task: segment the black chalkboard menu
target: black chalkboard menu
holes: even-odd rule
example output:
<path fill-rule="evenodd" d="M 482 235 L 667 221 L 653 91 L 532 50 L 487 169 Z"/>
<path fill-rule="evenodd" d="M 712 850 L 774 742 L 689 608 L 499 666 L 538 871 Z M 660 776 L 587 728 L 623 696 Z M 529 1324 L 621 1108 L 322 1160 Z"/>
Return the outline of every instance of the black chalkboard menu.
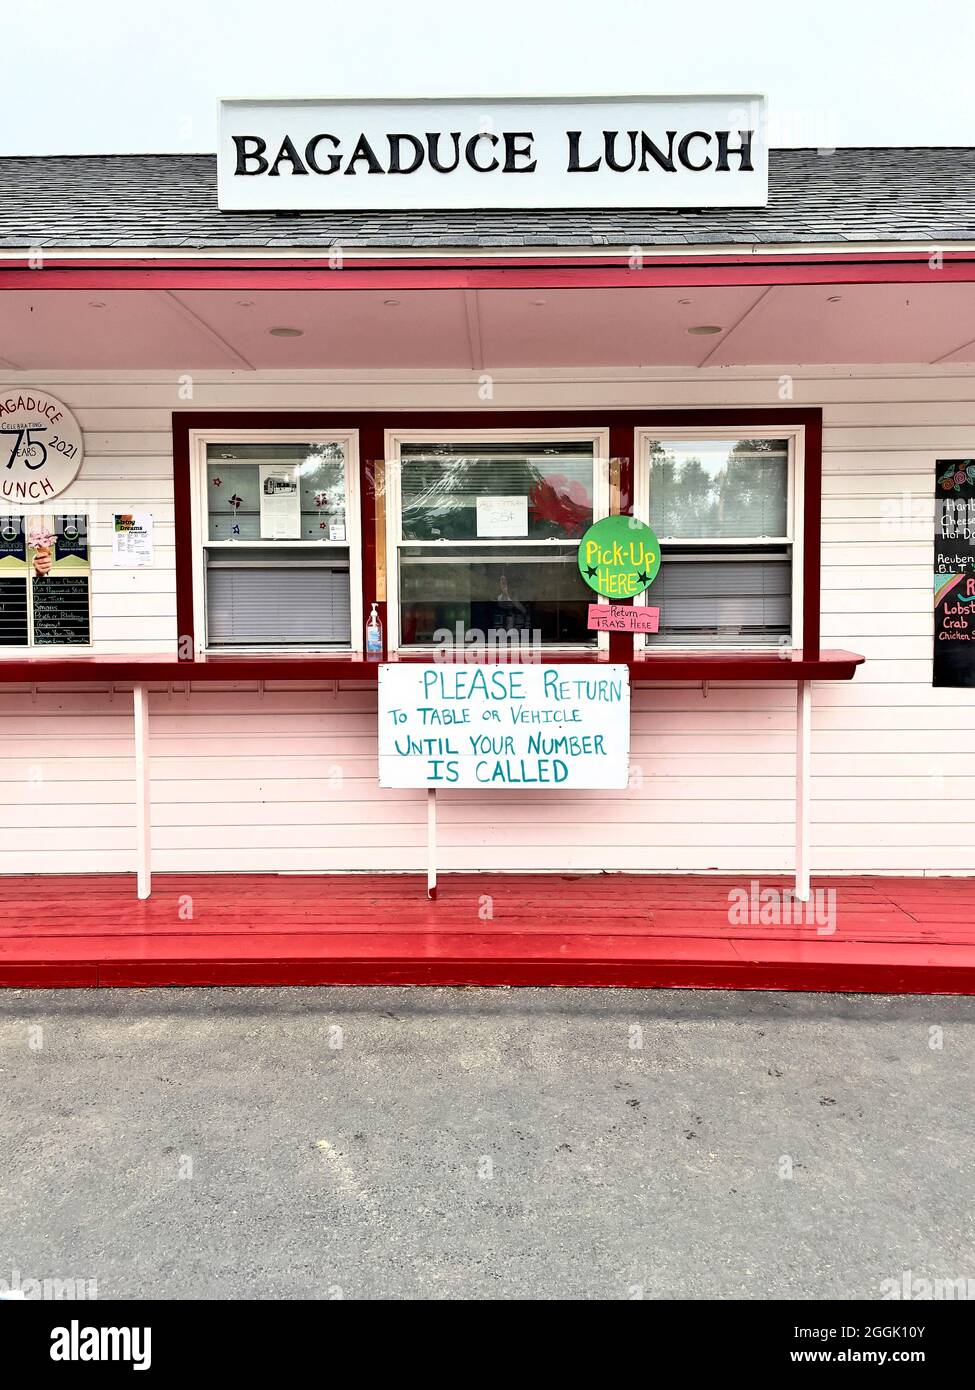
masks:
<path fill-rule="evenodd" d="M 25 516 L 2 515 L 0 519 L 0 646 L 15 646 L 26 645 L 29 639 L 27 558 Z"/>
<path fill-rule="evenodd" d="M 27 582 L 25 577 L 0 577 L 0 646 L 16 646 L 27 645 L 29 636 L 27 596 Z"/>
<path fill-rule="evenodd" d="M 975 459 L 937 460 L 935 478 L 935 522 L 933 591 L 934 613 L 933 685 L 937 687 L 975 687 Z"/>
<path fill-rule="evenodd" d="M 66 575 L 51 575 L 43 577 L 34 576 L 32 583 L 32 604 L 33 638 L 35 644 L 86 645 L 90 643 L 89 596 L 89 580 L 86 574 Z"/>
<path fill-rule="evenodd" d="M 0 515 L 0 646 L 53 645 L 90 645 L 90 561 L 87 516 L 80 514 L 61 514 L 50 516 Z"/>

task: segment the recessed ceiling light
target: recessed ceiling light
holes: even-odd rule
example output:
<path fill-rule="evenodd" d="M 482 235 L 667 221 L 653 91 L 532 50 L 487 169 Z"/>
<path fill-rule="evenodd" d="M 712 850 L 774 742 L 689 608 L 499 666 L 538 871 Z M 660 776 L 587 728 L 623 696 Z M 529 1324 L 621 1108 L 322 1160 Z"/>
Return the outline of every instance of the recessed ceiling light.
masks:
<path fill-rule="evenodd" d="M 383 302 L 384 306 L 389 307 L 398 307 L 402 302 L 398 299 L 393 298 L 391 299 L 385 299 Z"/>
<path fill-rule="evenodd" d="M 839 295 L 832 295 L 834 296 L 829 296 L 827 302 L 834 303 L 841 302 L 843 296 Z"/>
<path fill-rule="evenodd" d="M 547 304 L 547 300 L 543 299 L 535 299 L 531 301 L 533 307 L 542 307 Z"/>
<path fill-rule="evenodd" d="M 691 304 L 691 300 L 687 298 L 681 298 L 678 300 L 678 304 L 686 306 Z"/>
<path fill-rule="evenodd" d="M 89 301 L 89 307 L 100 309 L 106 307 L 105 301 Z"/>
<path fill-rule="evenodd" d="M 721 333 L 724 329 L 720 326 L 710 325 L 700 325 L 688 328 L 687 332 L 692 335 L 703 336 L 713 335 Z"/>
<path fill-rule="evenodd" d="M 237 301 L 238 307 L 253 307 L 255 301 L 247 299 Z"/>
<path fill-rule="evenodd" d="M 268 330 L 271 336 L 286 338 L 295 338 L 303 336 L 304 331 L 293 327 L 275 327 Z"/>

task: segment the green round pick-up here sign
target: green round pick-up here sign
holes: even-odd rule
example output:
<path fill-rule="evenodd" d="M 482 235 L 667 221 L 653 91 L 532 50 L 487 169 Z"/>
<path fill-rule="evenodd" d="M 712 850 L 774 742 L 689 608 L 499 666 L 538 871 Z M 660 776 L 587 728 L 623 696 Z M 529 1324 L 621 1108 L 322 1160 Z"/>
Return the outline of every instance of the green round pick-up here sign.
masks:
<path fill-rule="evenodd" d="M 616 515 L 595 522 L 586 532 L 579 543 L 578 558 L 579 570 L 586 584 L 598 594 L 617 599 L 631 598 L 644 591 L 657 575 L 660 565 L 660 549 L 656 535 L 648 525 L 631 516 Z"/>

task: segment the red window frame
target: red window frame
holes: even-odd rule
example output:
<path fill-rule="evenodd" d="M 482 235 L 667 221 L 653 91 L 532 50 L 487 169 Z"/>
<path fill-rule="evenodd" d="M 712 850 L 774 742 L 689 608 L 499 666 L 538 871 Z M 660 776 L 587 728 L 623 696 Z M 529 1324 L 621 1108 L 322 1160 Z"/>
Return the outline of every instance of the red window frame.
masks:
<path fill-rule="evenodd" d="M 620 512 L 630 514 L 634 500 L 634 434 L 636 429 L 689 430 L 702 427 L 744 430 L 753 427 L 801 426 L 804 430 L 802 607 L 803 611 L 802 649 L 805 659 L 820 659 L 820 604 L 822 457 L 822 409 L 814 408 L 603 409 L 597 406 L 571 410 L 521 411 L 304 411 L 284 412 L 224 410 L 176 412 L 172 413 L 177 620 L 180 652 L 194 656 L 194 559 L 192 535 L 191 432 L 256 428 L 321 431 L 357 431 L 359 436 L 360 539 L 362 550 L 363 613 L 368 613 L 375 594 L 376 561 L 376 495 L 373 462 L 384 458 L 385 430 L 400 427 L 436 430 L 545 429 L 583 423 L 609 428 L 610 457 L 620 459 Z M 612 634 L 609 659 L 624 661 L 633 656 L 633 640 L 630 634 Z M 385 602 L 379 608 L 386 631 Z M 701 650 L 704 660 L 714 654 Z"/>

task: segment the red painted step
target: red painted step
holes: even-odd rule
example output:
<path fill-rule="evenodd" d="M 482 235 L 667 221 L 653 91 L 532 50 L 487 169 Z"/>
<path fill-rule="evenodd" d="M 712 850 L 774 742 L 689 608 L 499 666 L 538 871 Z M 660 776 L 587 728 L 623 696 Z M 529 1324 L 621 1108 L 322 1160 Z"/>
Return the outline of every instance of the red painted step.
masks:
<path fill-rule="evenodd" d="M 0 877 L 0 985 L 15 987 L 250 984 L 444 984 L 693 987 L 975 994 L 975 880 L 859 877 L 819 879 L 813 887 L 835 891 L 835 932 L 824 933 L 813 923 L 739 925 L 729 919 L 729 892 L 750 887 L 751 880 L 729 876 L 625 875 L 446 875 L 437 900 L 428 902 L 422 879 L 410 876 L 155 875 L 152 899 L 139 903 L 130 875 Z M 790 889 L 790 879 L 769 875 L 759 887 Z M 486 896 L 492 901 L 489 920 L 480 914 Z"/>

